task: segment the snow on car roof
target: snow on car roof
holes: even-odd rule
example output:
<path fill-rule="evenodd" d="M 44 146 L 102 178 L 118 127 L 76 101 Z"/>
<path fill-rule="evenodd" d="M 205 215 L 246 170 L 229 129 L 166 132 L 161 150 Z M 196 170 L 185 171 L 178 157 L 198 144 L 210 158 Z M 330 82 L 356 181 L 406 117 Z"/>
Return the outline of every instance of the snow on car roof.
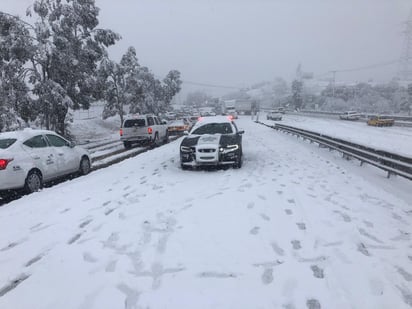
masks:
<path fill-rule="evenodd" d="M 232 122 L 232 118 L 229 116 L 209 116 L 207 117 L 200 117 L 198 120 L 198 124 L 215 123 L 230 123 Z"/>
<path fill-rule="evenodd" d="M 192 130 L 193 130 L 199 127 L 199 126 L 203 126 L 204 124 L 215 123 L 230 123 L 230 124 L 234 121 L 232 120 L 234 119 L 229 116 L 208 116 L 206 117 L 199 117 L 198 121 L 197 121 Z"/>
<path fill-rule="evenodd" d="M 14 138 L 18 140 L 30 138 L 30 137 L 41 134 L 56 134 L 54 131 L 38 129 L 25 128 L 24 130 L 16 131 L 12 131 L 0 133 L 0 138 Z"/>

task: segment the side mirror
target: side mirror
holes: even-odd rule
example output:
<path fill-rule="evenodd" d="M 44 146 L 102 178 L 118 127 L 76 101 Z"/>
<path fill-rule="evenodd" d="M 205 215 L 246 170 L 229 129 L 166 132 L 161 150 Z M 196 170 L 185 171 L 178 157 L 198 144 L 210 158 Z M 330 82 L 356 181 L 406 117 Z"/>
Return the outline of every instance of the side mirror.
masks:
<path fill-rule="evenodd" d="M 166 125 L 168 124 L 166 120 L 162 120 L 161 123 L 161 124 Z"/>
<path fill-rule="evenodd" d="M 246 132 L 244 130 L 240 130 L 239 132 L 238 130 L 238 134 L 244 134 Z"/>
<path fill-rule="evenodd" d="M 68 147 L 73 148 L 77 145 L 72 141 L 70 143 L 69 141 Z"/>

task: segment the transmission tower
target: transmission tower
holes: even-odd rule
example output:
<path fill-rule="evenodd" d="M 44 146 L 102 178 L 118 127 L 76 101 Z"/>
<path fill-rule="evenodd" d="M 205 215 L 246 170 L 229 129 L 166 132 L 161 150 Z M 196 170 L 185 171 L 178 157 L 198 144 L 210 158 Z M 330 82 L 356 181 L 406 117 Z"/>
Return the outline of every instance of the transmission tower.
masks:
<path fill-rule="evenodd" d="M 408 19 L 404 24 L 404 28 L 403 34 L 404 36 L 404 40 L 402 52 L 399 63 L 399 70 L 398 75 L 401 80 L 405 80 L 412 81 L 412 9 Z"/>

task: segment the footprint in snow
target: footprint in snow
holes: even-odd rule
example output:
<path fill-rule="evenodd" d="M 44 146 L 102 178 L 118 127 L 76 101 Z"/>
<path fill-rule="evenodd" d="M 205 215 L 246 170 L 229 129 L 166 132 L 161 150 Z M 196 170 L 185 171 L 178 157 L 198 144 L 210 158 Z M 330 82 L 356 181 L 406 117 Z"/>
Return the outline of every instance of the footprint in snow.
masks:
<path fill-rule="evenodd" d="M 400 267 L 396 267 L 398 272 L 404 279 L 405 280 L 409 282 L 412 282 L 412 274 L 408 272 L 402 268 Z"/>
<path fill-rule="evenodd" d="M 358 252 L 359 251 L 366 256 L 370 256 L 370 254 L 367 249 L 365 245 L 363 243 L 359 243 L 357 247 L 358 248 Z"/>
<path fill-rule="evenodd" d="M 85 227 L 93 221 L 93 219 L 88 219 L 90 220 L 87 220 L 83 222 L 79 225 L 79 228 L 84 228 Z"/>
<path fill-rule="evenodd" d="M 247 208 L 250 209 L 252 209 L 254 206 L 255 205 L 254 202 L 250 202 L 247 204 Z"/>
<path fill-rule="evenodd" d="M 259 232 L 260 228 L 256 226 L 257 227 L 255 227 L 250 230 L 250 234 L 255 235 L 257 235 Z"/>
<path fill-rule="evenodd" d="M 69 239 L 67 243 L 70 245 L 74 243 L 78 240 L 79 240 L 82 234 L 80 233 L 77 234 L 73 236 L 73 237 Z"/>
<path fill-rule="evenodd" d="M 350 216 L 343 212 L 336 210 L 334 212 L 339 214 L 343 219 L 346 222 L 350 222 L 352 221 Z"/>
<path fill-rule="evenodd" d="M 308 301 L 307 299 L 306 305 L 308 309 L 321 309 L 321 305 L 319 301 L 316 299 L 309 299 Z"/>
<path fill-rule="evenodd" d="M 107 212 L 106 210 L 104 214 L 107 216 L 112 213 L 115 209 L 115 208 L 111 209 L 108 209 Z"/>
<path fill-rule="evenodd" d="M 306 230 L 306 226 L 305 223 L 301 222 L 300 222 L 296 223 L 296 224 L 300 230 Z"/>
<path fill-rule="evenodd" d="M 264 219 L 266 221 L 270 221 L 270 217 L 265 214 L 262 213 L 261 215 L 262 219 Z"/>
<path fill-rule="evenodd" d="M 288 215 L 292 215 L 293 213 L 291 209 L 285 209 L 285 213 Z"/>
<path fill-rule="evenodd" d="M 91 263 L 93 263 L 97 262 L 97 259 L 89 253 L 88 252 L 84 252 L 86 253 L 83 253 L 83 257 L 84 261 Z"/>
<path fill-rule="evenodd" d="M 263 284 L 267 285 L 273 282 L 273 269 L 271 268 L 267 268 L 269 269 L 265 269 L 263 273 L 261 278 L 263 283 Z"/>
<path fill-rule="evenodd" d="M 299 240 L 292 240 L 291 242 L 293 246 L 293 249 L 297 250 L 301 249 L 301 244 Z"/>
<path fill-rule="evenodd" d="M 313 272 L 314 277 L 321 279 L 325 278 L 324 277 L 324 270 L 316 265 L 313 265 L 312 264 L 311 269 Z"/>
<path fill-rule="evenodd" d="M 41 255 L 38 255 L 28 261 L 25 265 L 25 267 L 28 267 L 34 264 L 39 261 L 43 258 L 44 254 L 39 254 Z"/>
<path fill-rule="evenodd" d="M 274 242 L 272 243 L 271 244 L 272 248 L 275 252 L 277 254 L 281 256 L 285 256 L 283 255 L 285 254 L 283 249 L 277 245 L 278 244 Z"/>

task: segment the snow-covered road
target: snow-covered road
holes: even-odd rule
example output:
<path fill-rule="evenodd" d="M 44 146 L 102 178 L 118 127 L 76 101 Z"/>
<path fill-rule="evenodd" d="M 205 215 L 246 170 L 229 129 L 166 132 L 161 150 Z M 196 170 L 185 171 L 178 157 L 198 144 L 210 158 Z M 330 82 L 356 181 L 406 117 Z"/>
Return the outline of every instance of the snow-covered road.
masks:
<path fill-rule="evenodd" d="M 359 167 L 355 162 L 343 160 L 340 155 L 255 123 L 247 117 L 238 120 L 239 126 L 247 131 L 244 136 L 244 166 L 240 170 L 198 171 L 182 171 L 179 167 L 179 140 L 83 177 L 72 180 L 20 199 L 0 208 L 0 308 L 26 309 L 39 308 L 97 309 L 130 308 L 398 308 L 412 308 L 412 202 L 411 182 L 400 178 L 386 179 L 384 172 L 369 166 Z"/>

